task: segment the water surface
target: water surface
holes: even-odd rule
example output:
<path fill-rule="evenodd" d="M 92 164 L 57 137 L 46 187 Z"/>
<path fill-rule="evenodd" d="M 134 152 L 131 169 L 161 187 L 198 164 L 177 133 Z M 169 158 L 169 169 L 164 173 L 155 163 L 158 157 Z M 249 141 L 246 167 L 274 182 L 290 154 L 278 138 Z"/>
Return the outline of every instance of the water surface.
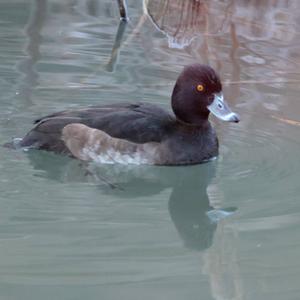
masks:
<path fill-rule="evenodd" d="M 0 299 L 192 299 L 299 299 L 300 293 L 300 226 L 299 178 L 300 118 L 299 86 L 300 78 L 300 1 L 203 1 L 188 5 L 180 1 L 147 1 L 128 0 L 130 23 L 119 28 L 118 38 L 123 35 L 121 46 L 116 36 L 119 24 L 117 4 L 106 0 L 67 1 L 43 0 L 38 1 L 2 0 L 0 6 L 0 89 L 0 139 L 1 143 L 23 135 L 31 128 L 33 119 L 55 111 L 92 104 L 142 100 L 168 107 L 174 81 L 183 66 L 194 61 L 208 63 L 218 70 L 224 82 L 224 92 L 228 102 L 241 115 L 242 123 L 226 124 L 211 118 L 220 139 L 220 157 L 212 163 L 188 167 L 123 166 L 113 165 L 86 165 L 72 159 L 38 151 L 21 152 L 1 148 L 0 201 Z M 182 20 L 178 21 L 180 11 L 184 10 Z"/>

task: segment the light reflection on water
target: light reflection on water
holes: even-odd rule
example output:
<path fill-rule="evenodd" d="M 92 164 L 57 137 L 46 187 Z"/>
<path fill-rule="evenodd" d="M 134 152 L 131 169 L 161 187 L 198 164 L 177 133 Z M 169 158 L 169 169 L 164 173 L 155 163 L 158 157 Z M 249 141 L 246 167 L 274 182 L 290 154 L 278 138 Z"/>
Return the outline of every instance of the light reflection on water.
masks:
<path fill-rule="evenodd" d="M 1 89 L 0 134 L 2 143 L 14 136 L 21 136 L 30 128 L 32 119 L 54 111 L 76 106 L 130 100 L 144 100 L 168 106 L 173 83 L 183 65 L 195 61 L 212 64 L 223 77 L 225 96 L 242 118 L 241 124 L 228 125 L 213 119 L 221 144 L 219 159 L 210 164 L 176 168 L 138 166 L 86 166 L 74 160 L 46 153 L 37 152 L 21 153 L 1 149 L 0 206 L 0 297 L 14 299 L 81 299 L 85 297 L 91 299 L 136 299 L 142 295 L 146 299 L 297 299 L 299 295 L 299 184 L 300 166 L 298 155 L 300 137 L 299 128 L 299 28 L 299 1 L 202 1 L 194 12 L 194 22 L 178 21 L 178 9 L 189 11 L 188 1 L 144 1 L 130 0 L 129 4 L 130 24 L 119 27 L 120 44 L 117 38 L 119 17 L 116 2 L 95 0 L 63 2 L 46 0 L 27 2 L 15 0 L 0 2 L 1 71 L 0 82 Z M 236 212 L 217 223 L 206 214 L 213 209 Z"/>

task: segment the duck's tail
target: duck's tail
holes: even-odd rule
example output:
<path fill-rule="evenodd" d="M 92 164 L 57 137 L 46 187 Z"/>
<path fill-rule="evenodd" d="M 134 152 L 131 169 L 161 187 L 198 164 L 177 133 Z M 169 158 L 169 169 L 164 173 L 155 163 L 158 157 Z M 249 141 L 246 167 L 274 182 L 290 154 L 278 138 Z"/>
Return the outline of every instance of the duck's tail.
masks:
<path fill-rule="evenodd" d="M 21 138 L 12 138 L 14 139 L 10 142 L 7 142 L 3 144 L 2 143 L 2 147 L 10 149 L 14 149 L 14 150 L 18 149 L 22 147 L 21 144 L 23 139 Z"/>

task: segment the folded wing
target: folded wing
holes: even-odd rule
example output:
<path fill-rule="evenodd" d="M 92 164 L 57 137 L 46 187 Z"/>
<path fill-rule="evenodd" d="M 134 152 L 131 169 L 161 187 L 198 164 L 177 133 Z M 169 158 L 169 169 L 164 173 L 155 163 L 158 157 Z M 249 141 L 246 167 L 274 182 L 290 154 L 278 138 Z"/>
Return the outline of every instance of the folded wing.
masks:
<path fill-rule="evenodd" d="M 161 142 L 164 137 L 169 134 L 173 127 L 174 118 L 170 113 L 156 105 L 145 103 L 128 104 L 128 103 L 117 104 L 101 106 L 93 106 L 82 109 L 67 110 L 49 115 L 35 121 L 35 126 L 23 139 L 20 145 L 22 147 L 28 147 L 53 151 L 57 153 L 69 153 L 68 149 L 61 138 L 62 130 L 66 125 L 74 123 L 80 123 L 92 128 L 100 129 L 109 135 L 116 138 L 125 139 L 131 142 L 136 143 Z"/>

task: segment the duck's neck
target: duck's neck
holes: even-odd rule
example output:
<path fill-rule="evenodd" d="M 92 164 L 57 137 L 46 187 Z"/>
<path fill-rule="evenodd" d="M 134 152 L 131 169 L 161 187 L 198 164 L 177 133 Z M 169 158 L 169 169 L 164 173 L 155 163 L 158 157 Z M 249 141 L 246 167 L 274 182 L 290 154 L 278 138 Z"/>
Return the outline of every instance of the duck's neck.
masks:
<path fill-rule="evenodd" d="M 208 125 L 209 123 L 208 119 L 209 115 L 209 111 L 205 112 L 201 111 L 198 107 L 188 106 L 181 106 L 177 107 L 173 102 L 172 108 L 178 122 L 183 123 L 184 125 L 196 127 L 204 127 Z"/>
<path fill-rule="evenodd" d="M 204 129 L 209 127 L 210 125 L 210 123 L 208 119 L 200 119 L 200 121 L 198 117 L 197 122 L 187 122 L 180 119 L 176 116 L 176 120 L 178 124 L 187 128 L 198 130 Z"/>

